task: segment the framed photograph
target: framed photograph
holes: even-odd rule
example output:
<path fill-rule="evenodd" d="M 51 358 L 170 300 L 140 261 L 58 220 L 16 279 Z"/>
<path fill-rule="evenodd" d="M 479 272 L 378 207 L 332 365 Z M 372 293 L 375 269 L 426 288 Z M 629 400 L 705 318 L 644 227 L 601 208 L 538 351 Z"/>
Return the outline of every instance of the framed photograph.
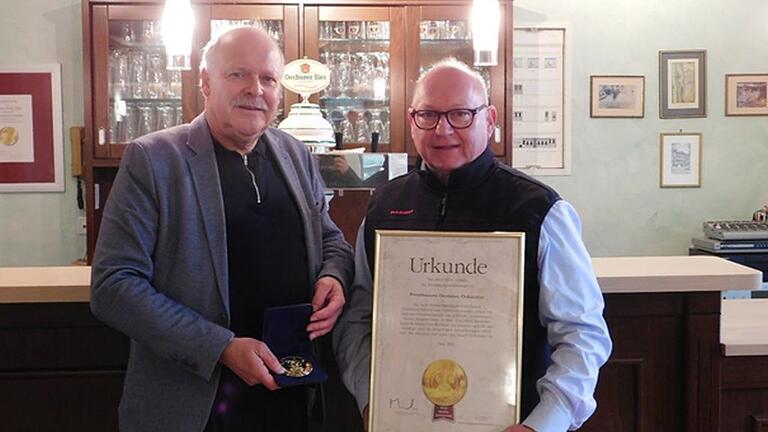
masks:
<path fill-rule="evenodd" d="M 701 159 L 702 137 L 701 133 L 661 133 L 660 138 L 660 187 L 667 188 L 701 187 Z"/>
<path fill-rule="evenodd" d="M 41 65 L 0 65 L 0 192 L 64 192 L 63 134 L 62 129 L 60 64 L 43 64 Z"/>
<path fill-rule="evenodd" d="M 768 73 L 764 74 L 732 74 L 726 75 L 726 101 L 725 116 L 764 116 L 768 115 Z"/>
<path fill-rule="evenodd" d="M 439 432 L 459 429 L 464 432 L 497 432 L 519 421 L 520 401 L 524 248 L 524 233 L 497 232 L 487 233 L 376 231 L 372 348 L 369 417 L 370 432 L 397 432 L 402 431 Z"/>
<path fill-rule="evenodd" d="M 546 22 L 517 22 L 514 28 L 512 65 L 514 69 L 512 88 L 513 107 L 512 120 L 507 129 L 512 131 L 511 162 L 513 167 L 533 176 L 556 175 L 570 175 L 573 143 L 571 130 L 572 118 L 571 112 L 572 54 L 571 31 L 568 23 Z"/>
<path fill-rule="evenodd" d="M 706 50 L 692 50 L 690 51 L 660 51 L 659 55 L 660 67 L 660 118 L 679 118 L 706 117 Z"/>
<path fill-rule="evenodd" d="M 593 75 L 590 79 L 590 116 L 594 118 L 640 118 L 644 117 L 645 76 Z"/>

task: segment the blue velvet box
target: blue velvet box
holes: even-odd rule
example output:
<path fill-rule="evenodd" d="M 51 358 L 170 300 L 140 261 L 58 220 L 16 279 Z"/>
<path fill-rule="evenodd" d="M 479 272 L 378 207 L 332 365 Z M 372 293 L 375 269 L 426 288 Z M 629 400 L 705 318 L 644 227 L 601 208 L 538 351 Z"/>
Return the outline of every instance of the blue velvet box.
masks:
<path fill-rule="evenodd" d="M 319 383 L 327 380 L 327 375 L 312 352 L 312 344 L 309 338 L 309 334 L 306 329 L 313 311 L 310 303 L 269 308 L 266 309 L 264 315 L 263 340 L 279 360 L 289 356 L 300 357 L 312 363 L 312 370 L 308 375 L 301 377 L 292 377 L 285 374 L 281 375 L 273 373 L 275 380 L 280 387 L 286 387 Z"/>

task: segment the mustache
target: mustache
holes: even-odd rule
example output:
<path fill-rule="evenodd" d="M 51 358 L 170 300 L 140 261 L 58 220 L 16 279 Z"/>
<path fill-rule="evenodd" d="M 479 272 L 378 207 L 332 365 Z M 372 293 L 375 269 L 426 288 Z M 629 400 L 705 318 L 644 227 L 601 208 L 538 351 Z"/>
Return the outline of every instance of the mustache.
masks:
<path fill-rule="evenodd" d="M 241 96 L 232 101 L 232 107 L 239 106 L 245 106 L 252 109 L 258 109 L 268 111 L 268 107 L 266 103 L 260 98 L 253 98 Z"/>

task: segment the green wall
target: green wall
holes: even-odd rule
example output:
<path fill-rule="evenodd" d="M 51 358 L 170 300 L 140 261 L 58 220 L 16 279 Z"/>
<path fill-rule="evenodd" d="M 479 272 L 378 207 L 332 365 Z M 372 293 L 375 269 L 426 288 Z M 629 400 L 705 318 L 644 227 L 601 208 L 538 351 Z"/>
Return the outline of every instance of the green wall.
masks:
<path fill-rule="evenodd" d="M 63 131 L 62 139 L 65 147 L 65 193 L 0 193 L 0 266 L 66 265 L 85 255 L 85 236 L 76 235 L 76 220 L 85 214 L 76 208 L 76 184 L 71 174 L 71 152 L 68 132 L 70 127 L 83 125 L 83 78 L 82 53 L 81 0 L 2 0 L 0 4 L 0 64 L 61 63 Z"/>
<path fill-rule="evenodd" d="M 768 117 L 724 118 L 724 74 L 730 73 L 768 72 L 768 3 L 763 0 L 716 1 L 712 0 L 516 0 L 515 15 L 519 22 L 569 22 L 572 33 L 572 67 L 573 163 L 571 176 L 541 177 L 575 205 L 582 216 L 585 241 L 594 256 L 686 254 L 690 238 L 700 234 L 702 220 L 720 218 L 746 218 L 762 204 L 768 204 L 768 168 Z M 76 234 L 76 218 L 84 214 L 76 208 L 76 184 L 71 176 L 68 131 L 71 126 L 83 125 L 83 97 L 81 0 L 5 0 L 0 2 L 0 64 L 62 63 L 63 117 L 66 193 L 0 194 L 0 266 L 43 265 L 66 265 L 85 254 L 85 237 Z M 665 121 L 658 118 L 658 51 L 662 49 L 707 49 L 707 118 Z M 590 119 L 589 114 L 589 76 L 593 74 L 640 74 L 646 76 L 646 114 L 644 119 Z M 697 189 L 659 189 L 659 133 L 682 130 L 703 133 L 702 187 Z"/>
<path fill-rule="evenodd" d="M 724 75 L 731 73 L 768 73 L 768 2 L 761 0 L 718 1 L 706 0 L 516 0 L 515 21 L 528 23 L 549 22 L 569 23 L 572 34 L 572 129 L 573 157 L 572 176 L 541 177 L 576 206 L 582 217 L 584 238 L 592 256 L 661 255 L 686 255 L 691 237 L 701 235 L 701 221 L 715 219 L 750 219 L 753 211 L 768 203 L 768 117 L 724 117 Z M 658 50 L 706 49 L 707 53 L 707 117 L 694 119 L 659 119 L 658 82 Z M 645 117 L 641 119 L 594 119 L 589 117 L 589 79 L 592 74 L 621 74 L 644 75 L 646 79 Z M 695 189 L 659 189 L 659 133 L 680 131 L 702 133 L 702 186 Z"/>

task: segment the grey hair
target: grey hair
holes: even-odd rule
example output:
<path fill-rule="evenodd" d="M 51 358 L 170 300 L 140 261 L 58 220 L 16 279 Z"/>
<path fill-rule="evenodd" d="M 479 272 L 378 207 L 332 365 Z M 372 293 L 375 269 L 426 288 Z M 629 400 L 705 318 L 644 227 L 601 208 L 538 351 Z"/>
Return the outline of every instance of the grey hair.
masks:
<path fill-rule="evenodd" d="M 471 77 L 476 83 L 478 88 L 482 90 L 482 96 L 488 104 L 488 90 L 485 81 L 480 73 L 463 62 L 453 57 L 446 57 L 430 65 L 418 78 L 415 83 L 413 96 L 414 100 L 418 93 L 418 91 L 425 79 L 434 71 L 441 69 L 454 69 L 462 72 Z"/>
<path fill-rule="evenodd" d="M 272 43 L 273 47 L 279 54 L 282 63 L 285 63 L 284 55 L 277 42 L 268 32 L 265 25 L 262 21 L 258 20 L 253 25 L 240 25 L 229 28 L 217 36 L 210 39 L 201 51 L 201 59 L 199 67 L 199 71 L 208 70 L 211 63 L 214 58 L 214 55 L 219 45 L 220 40 L 226 35 L 233 31 L 241 29 L 253 29 L 267 36 Z"/>

